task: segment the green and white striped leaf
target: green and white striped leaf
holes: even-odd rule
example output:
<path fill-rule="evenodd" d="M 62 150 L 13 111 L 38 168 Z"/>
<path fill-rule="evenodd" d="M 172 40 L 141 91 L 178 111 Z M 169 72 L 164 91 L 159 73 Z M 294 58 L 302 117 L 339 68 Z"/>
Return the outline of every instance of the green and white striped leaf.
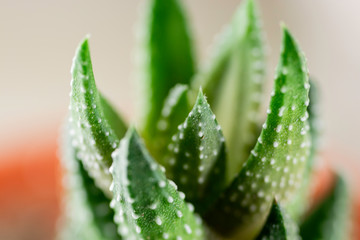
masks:
<path fill-rule="evenodd" d="M 341 176 L 337 176 L 335 184 L 333 188 L 327 197 L 323 201 L 311 214 L 300 227 L 300 233 L 303 239 L 310 240 L 330 240 L 349 239 L 349 232 L 350 200 L 348 187 L 345 181 Z"/>
<path fill-rule="evenodd" d="M 256 235 L 260 229 L 275 197 L 280 203 L 285 204 L 291 200 L 294 193 L 301 184 L 303 174 L 310 151 L 311 140 L 309 136 L 309 129 L 307 107 L 309 103 L 308 93 L 310 86 L 304 57 L 295 41 L 284 26 L 282 48 L 280 62 L 278 66 L 273 95 L 271 99 L 267 118 L 257 143 L 242 170 L 206 217 L 209 224 L 224 235 L 231 236 L 237 236 L 243 239 L 250 239 Z"/>
<path fill-rule="evenodd" d="M 144 119 L 143 134 L 148 143 L 152 138 L 157 132 L 156 126 L 160 117 L 165 98 L 168 96 L 170 89 L 179 83 L 184 84 L 189 84 L 194 72 L 194 57 L 191 36 L 184 11 L 181 5 L 181 1 L 175 0 L 149 0 L 149 6 L 145 9 L 148 11 L 144 20 L 140 34 L 139 33 L 141 47 L 138 51 L 138 56 L 140 68 L 138 72 L 140 74 L 141 84 L 143 88 L 143 109 Z"/>
<path fill-rule="evenodd" d="M 316 86 L 314 82 L 310 80 L 310 87 L 309 95 L 310 103 L 308 107 L 309 119 L 309 123 L 310 129 L 309 131 L 311 140 L 310 155 L 306 161 L 306 165 L 304 173 L 302 178 L 303 180 L 300 188 L 297 192 L 291 203 L 287 206 L 287 210 L 290 216 L 295 220 L 299 221 L 309 207 L 310 202 L 309 201 L 311 176 L 314 162 L 317 156 L 318 142 L 320 131 L 319 127 L 318 106 L 318 91 Z"/>
<path fill-rule="evenodd" d="M 209 103 L 212 106 L 220 124 L 223 128 L 223 132 L 228 144 L 229 158 L 227 172 L 228 183 L 237 175 L 255 144 L 259 133 L 260 119 L 260 109 L 263 93 L 263 89 L 265 77 L 265 62 L 264 49 L 260 24 L 255 2 L 252 0 L 246 0 L 241 6 L 235 16 L 229 29 L 230 33 L 223 34 L 227 39 L 223 40 L 222 49 L 218 50 L 220 52 L 208 70 L 198 76 L 196 81 L 204 87 L 204 93 L 209 96 Z"/>
<path fill-rule="evenodd" d="M 66 174 L 64 178 L 65 190 L 66 188 L 65 197 L 64 214 L 60 223 L 62 224 L 57 239 L 66 240 L 70 239 L 87 240 L 120 240 L 121 238 L 117 232 L 117 227 L 113 221 L 114 215 L 114 211 L 109 207 L 110 200 L 104 194 L 95 184 L 93 179 L 89 176 L 80 159 L 77 158 L 76 151 L 71 145 L 70 137 L 64 140 L 62 161 L 64 166 L 66 169 Z"/>
<path fill-rule="evenodd" d="M 73 145 L 76 149 L 79 157 L 82 161 L 90 176 L 94 178 L 96 183 L 104 192 L 110 196 L 108 189 L 112 180 L 108 169 L 112 163 L 111 154 L 118 145 L 120 139 L 125 133 L 126 127 L 123 121 L 112 108 L 105 98 L 101 96 L 96 87 L 90 55 L 88 40 L 87 37 L 80 45 L 77 50 L 73 61 L 72 70 L 72 75 L 70 99 L 70 133 L 73 139 Z"/>
<path fill-rule="evenodd" d="M 177 132 L 179 124 L 181 124 L 186 117 L 191 108 L 190 107 L 188 99 L 188 85 L 178 84 L 171 89 L 169 94 L 167 98 L 165 99 L 160 118 L 156 126 L 158 130 L 157 134 L 153 138 L 152 140 L 148 142 L 148 145 L 151 145 L 150 149 L 153 156 L 159 163 L 167 168 L 166 155 L 167 149 L 173 135 Z"/>
<path fill-rule="evenodd" d="M 201 222 L 192 212 L 192 206 L 190 207 L 184 202 L 184 194 L 177 191 L 177 187 L 175 183 L 166 179 L 164 169 L 154 161 L 146 150 L 138 135 L 134 129 L 130 128 L 125 136 L 121 141 L 120 148 L 113 153 L 114 162 L 111 168 L 111 172 L 113 175 L 114 181 L 111 187 L 114 196 L 111 205 L 115 210 L 115 222 L 119 224 L 118 230 L 122 237 L 128 240 L 136 239 L 175 239 L 192 240 L 203 239 L 203 231 L 201 226 Z"/>
<path fill-rule="evenodd" d="M 280 205 L 274 201 L 272 206 L 268 217 L 264 226 L 262 230 L 256 239 L 257 240 L 300 240 L 299 231 L 298 227 L 296 224 Z"/>
<path fill-rule="evenodd" d="M 203 94 L 201 89 L 200 89 L 196 103 L 186 119 L 179 127 L 177 134 L 173 136 L 173 141 L 169 146 L 170 152 L 168 160 L 168 167 L 167 176 L 178 184 L 180 190 L 186 194 L 186 200 L 194 204 L 196 211 L 203 214 L 208 208 L 218 197 L 225 186 L 225 174 L 226 166 L 224 137 L 213 113 Z"/>

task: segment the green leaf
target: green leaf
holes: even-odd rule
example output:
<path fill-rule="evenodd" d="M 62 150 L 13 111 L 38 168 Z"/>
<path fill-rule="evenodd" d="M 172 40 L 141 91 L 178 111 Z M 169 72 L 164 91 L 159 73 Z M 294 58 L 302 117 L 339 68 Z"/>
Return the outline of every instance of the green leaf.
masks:
<path fill-rule="evenodd" d="M 224 35 L 228 38 L 229 43 L 223 44 L 219 56 L 214 61 L 209 70 L 198 77 L 200 82 L 204 87 L 204 91 L 209 97 L 209 102 L 213 108 L 220 124 L 223 128 L 223 132 L 228 144 L 229 159 L 227 171 L 229 184 L 238 173 L 248 157 L 251 150 L 256 142 L 256 138 L 259 134 L 260 116 L 260 109 L 263 93 L 262 93 L 265 77 L 265 60 L 262 33 L 260 26 L 260 22 L 255 4 L 253 0 L 247 0 L 241 6 L 235 16 L 230 28 L 231 34 Z"/>
<path fill-rule="evenodd" d="M 300 233 L 303 239 L 310 240 L 316 239 L 318 240 L 323 239 L 329 240 L 348 239 L 349 235 L 349 228 L 350 204 L 349 191 L 347 185 L 345 181 L 341 176 L 337 176 L 335 184 L 333 188 L 327 197 L 323 201 L 311 214 L 300 227 Z"/>
<path fill-rule="evenodd" d="M 177 187 L 174 182 L 167 180 L 164 173 L 164 168 L 159 165 L 154 161 L 146 150 L 138 135 L 133 128 L 130 128 L 120 143 L 120 148 L 113 153 L 114 161 L 111 170 L 115 182 L 111 186 L 114 198 L 111 205 L 115 210 L 115 220 L 119 225 L 118 231 L 124 239 L 174 239 L 178 238 L 192 240 L 203 239 L 203 234 L 200 222 L 194 215 L 191 208 L 184 202 L 184 194 L 177 191 Z"/>
<path fill-rule="evenodd" d="M 111 154 L 118 145 L 119 140 L 124 134 L 126 130 L 125 124 L 112 108 L 105 98 L 101 96 L 96 87 L 92 67 L 88 42 L 87 37 L 80 45 L 77 50 L 73 61 L 71 86 L 72 88 L 70 95 L 70 116 L 69 120 L 71 126 L 70 133 L 73 139 L 73 146 L 77 149 L 79 158 L 83 161 L 84 166 L 95 180 L 96 184 L 107 194 L 110 194 L 108 188 L 112 180 L 108 170 L 112 162 Z"/>
<path fill-rule="evenodd" d="M 117 233 L 117 227 L 113 221 L 114 215 L 114 211 L 109 207 L 110 199 L 106 197 L 102 191 L 96 186 L 94 181 L 87 173 L 80 159 L 77 158 L 76 150 L 71 145 L 70 137 L 67 137 L 64 142 L 64 153 L 62 157 L 63 164 L 66 169 L 66 174 L 64 178 L 65 186 L 66 190 L 65 195 L 65 208 L 61 230 L 57 238 L 65 240 L 72 239 L 95 240 L 118 240 L 122 238 Z"/>
<path fill-rule="evenodd" d="M 179 0 L 150 0 L 148 7 L 149 11 L 143 22 L 144 26 L 140 35 L 141 48 L 139 49 L 140 71 L 142 81 L 141 83 L 144 89 L 143 96 L 144 105 L 142 109 L 145 110 L 143 131 L 145 139 L 149 141 L 156 133 L 156 125 L 160 117 L 164 101 L 168 94 L 170 89 L 178 83 L 189 84 L 191 78 L 194 73 L 194 63 L 193 50 L 190 33 L 187 24 L 187 20 Z"/>
<path fill-rule="evenodd" d="M 317 106 L 318 108 L 318 93 L 316 85 L 313 81 L 310 80 L 310 87 L 309 95 L 310 103 L 308 107 L 309 117 L 310 135 L 311 139 L 310 156 L 306 161 L 306 165 L 304 173 L 302 178 L 303 180 L 300 188 L 297 192 L 292 201 L 287 207 L 287 210 L 291 217 L 296 220 L 299 221 L 305 212 L 309 207 L 310 191 L 310 182 L 312 174 L 313 166 L 317 154 L 319 133 L 319 120 Z"/>
<path fill-rule="evenodd" d="M 167 98 L 165 99 L 160 118 L 156 126 L 158 130 L 157 134 L 153 138 L 152 140 L 148 142 L 148 145 L 154 158 L 162 165 L 166 167 L 166 154 L 168 146 L 171 141 L 172 136 L 177 132 L 179 126 L 186 117 L 190 109 L 188 98 L 188 86 L 181 84 L 177 84 L 171 89 Z"/>
<path fill-rule="evenodd" d="M 301 240 L 300 236 L 298 234 L 298 227 L 296 224 L 279 204 L 274 201 L 270 211 L 269 215 L 263 228 L 256 240 Z"/>
<path fill-rule="evenodd" d="M 300 187 L 305 165 L 310 153 L 310 143 L 307 107 L 309 102 L 308 93 L 310 87 L 307 72 L 304 56 L 298 47 L 295 41 L 286 28 L 283 28 L 283 45 L 274 88 L 268 111 L 268 116 L 257 143 L 242 170 L 206 217 L 209 224 L 225 236 L 234 235 L 244 239 L 250 238 L 255 236 L 264 222 L 268 211 L 271 206 L 274 196 L 280 203 L 285 204 L 290 201 L 294 193 Z"/>
<path fill-rule="evenodd" d="M 212 111 L 203 94 L 201 89 L 200 89 L 196 103 L 183 124 L 179 125 L 179 129 L 177 133 L 173 138 L 173 142 L 169 146 L 171 152 L 168 158 L 167 172 L 167 176 L 178 184 L 180 190 L 186 194 L 186 200 L 193 203 L 197 212 L 202 213 L 216 200 L 220 193 L 224 189 L 225 181 L 225 170 L 226 166 L 224 137 Z"/>

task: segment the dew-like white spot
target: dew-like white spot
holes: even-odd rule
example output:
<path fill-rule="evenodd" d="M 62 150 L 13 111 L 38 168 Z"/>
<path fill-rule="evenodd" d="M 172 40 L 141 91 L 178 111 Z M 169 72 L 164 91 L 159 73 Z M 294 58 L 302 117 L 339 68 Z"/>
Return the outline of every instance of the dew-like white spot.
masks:
<path fill-rule="evenodd" d="M 176 213 L 176 215 L 180 218 L 184 215 L 182 213 L 179 209 Z"/>
<path fill-rule="evenodd" d="M 155 219 L 156 224 L 158 225 L 162 225 L 162 221 L 158 215 Z"/>
<path fill-rule="evenodd" d="M 187 203 L 187 205 L 190 211 L 193 212 L 194 211 L 194 207 L 191 203 Z"/>
<path fill-rule="evenodd" d="M 278 116 L 281 117 L 283 116 L 285 109 L 284 105 L 283 108 L 282 106 L 279 110 L 279 112 Z"/>
<path fill-rule="evenodd" d="M 270 177 L 269 176 L 265 176 L 264 178 L 264 182 L 267 183 L 271 182 L 270 181 Z"/>
<path fill-rule="evenodd" d="M 168 180 L 169 184 L 175 188 L 176 191 L 178 188 L 178 187 L 174 181 L 170 180 Z"/>
<path fill-rule="evenodd" d="M 190 234 L 192 233 L 192 230 L 188 224 L 184 224 L 184 227 L 187 233 Z"/>
<path fill-rule="evenodd" d="M 159 183 L 159 187 L 163 188 L 164 187 L 166 186 L 166 182 L 164 181 L 160 181 Z"/>
<path fill-rule="evenodd" d="M 185 194 L 184 193 L 180 191 L 179 193 L 179 197 L 184 200 L 185 198 Z"/>
<path fill-rule="evenodd" d="M 167 200 L 169 203 L 173 203 L 174 200 L 170 195 L 167 199 Z"/>

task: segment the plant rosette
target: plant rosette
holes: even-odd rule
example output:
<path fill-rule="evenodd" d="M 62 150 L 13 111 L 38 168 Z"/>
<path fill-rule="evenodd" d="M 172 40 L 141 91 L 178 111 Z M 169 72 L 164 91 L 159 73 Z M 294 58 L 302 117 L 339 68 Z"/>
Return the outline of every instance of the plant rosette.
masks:
<path fill-rule="evenodd" d="M 58 239 L 174 239 L 178 240 L 229 239 L 344 239 L 348 236 L 350 201 L 348 186 L 343 176 L 336 172 L 334 182 L 326 196 L 310 214 L 305 214 L 308 207 L 311 182 L 311 174 L 317 152 L 318 136 L 316 106 L 317 87 L 310 79 L 305 57 L 297 42 L 286 26 L 282 26 L 282 42 L 280 56 L 265 121 L 261 110 L 265 80 L 265 60 L 263 34 L 256 4 L 253 0 L 246 0 L 237 10 L 233 19 L 215 46 L 215 52 L 206 66 L 197 71 L 191 35 L 184 9 L 178 0 L 149 0 L 140 34 L 138 53 L 139 62 L 137 71 L 143 90 L 139 100 L 143 102 L 142 117 L 137 125 L 129 125 L 113 108 L 96 86 L 92 65 L 88 37 L 83 40 L 76 51 L 71 71 L 72 75 L 68 122 L 64 125 L 61 148 L 63 164 L 67 171 L 64 180 L 66 189 L 64 214 Z"/>

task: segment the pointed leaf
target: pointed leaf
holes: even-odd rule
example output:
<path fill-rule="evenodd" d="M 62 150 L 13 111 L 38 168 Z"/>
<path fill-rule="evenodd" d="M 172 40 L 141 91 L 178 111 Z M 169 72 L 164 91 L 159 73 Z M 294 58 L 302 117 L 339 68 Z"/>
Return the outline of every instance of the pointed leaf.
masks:
<path fill-rule="evenodd" d="M 142 109 L 146 110 L 144 122 L 144 136 L 149 142 L 156 132 L 156 125 L 159 119 L 165 98 L 168 94 L 170 89 L 178 83 L 189 84 L 191 78 L 194 72 L 194 60 L 190 32 L 187 25 L 187 20 L 179 0 L 150 0 L 149 12 L 144 20 L 144 28 L 141 36 L 141 49 L 139 49 L 139 56 L 141 63 L 141 77 L 144 88 L 144 105 Z"/>
<path fill-rule="evenodd" d="M 310 153 L 309 157 L 306 161 L 306 165 L 302 179 L 302 183 L 300 188 L 297 192 L 292 201 L 287 207 L 287 210 L 291 217 L 296 220 L 299 221 L 309 206 L 310 183 L 313 167 L 314 162 L 316 158 L 317 152 L 319 132 L 319 126 L 318 109 L 317 111 L 318 103 L 318 93 L 317 88 L 314 82 L 310 80 L 310 87 L 309 95 L 310 103 L 308 107 L 309 117 L 309 121 L 311 142 Z"/>
<path fill-rule="evenodd" d="M 107 101 L 101 95 L 96 88 L 89 51 L 88 39 L 85 39 L 78 48 L 73 62 L 72 71 L 72 80 L 71 84 L 72 90 L 70 96 L 70 108 L 71 112 L 69 120 L 71 125 L 70 133 L 73 139 L 73 145 L 78 150 L 78 154 L 89 174 L 94 178 L 97 185 L 105 192 L 110 195 L 108 188 L 111 182 L 111 176 L 108 171 L 108 169 L 112 163 L 111 154 L 118 144 L 120 138 L 122 137 L 126 130 L 125 124 L 115 112 Z"/>
<path fill-rule="evenodd" d="M 253 0 L 247 0 L 241 6 L 237 12 L 230 28 L 233 34 L 229 35 L 225 35 L 231 40 L 230 48 L 232 50 L 228 52 L 229 44 L 225 44 L 224 51 L 228 53 L 226 65 L 223 66 L 223 74 L 218 74 L 216 63 L 203 78 L 204 93 L 209 95 L 209 102 L 213 108 L 220 124 L 223 128 L 223 132 L 228 144 L 229 158 L 227 171 L 228 177 L 228 182 L 230 182 L 240 170 L 244 161 L 248 158 L 250 151 L 254 146 L 259 132 L 259 113 L 265 76 L 265 60 L 263 47 L 262 32 L 260 26 L 260 22 L 255 4 Z M 221 56 L 218 64 L 225 62 Z"/>
<path fill-rule="evenodd" d="M 203 235 L 201 226 L 184 200 L 184 194 L 176 191 L 177 187 L 172 181 L 167 180 L 161 166 L 154 161 L 146 150 L 135 130 L 131 127 L 120 144 L 120 148 L 113 153 L 114 162 L 111 168 L 114 180 L 112 187 L 114 198 L 111 204 L 115 210 L 115 221 L 120 224 L 118 230 L 122 237 L 126 239 L 184 239 L 203 239 Z"/>
<path fill-rule="evenodd" d="M 76 151 L 71 145 L 69 136 L 64 142 L 64 154 L 62 158 L 65 167 L 67 171 L 64 178 L 66 191 L 65 198 L 66 202 L 64 214 L 63 224 L 58 238 L 65 240 L 71 239 L 96 240 L 117 240 L 121 239 L 117 232 L 117 227 L 113 221 L 114 215 L 114 211 L 109 207 L 110 200 L 104 194 L 95 184 L 93 179 L 89 176 L 80 160 L 76 157 Z"/>
<path fill-rule="evenodd" d="M 298 233 L 298 227 L 296 224 L 285 211 L 285 210 L 281 208 L 279 204 L 274 201 L 268 217 L 264 226 L 260 234 L 256 239 L 259 240 L 273 240 L 277 239 L 282 240 L 299 240 L 301 239 Z"/>
<path fill-rule="evenodd" d="M 188 99 L 188 88 L 186 85 L 178 84 L 171 89 L 167 98 L 165 99 L 160 118 L 156 126 L 157 128 L 157 133 L 148 144 L 150 146 L 151 152 L 155 159 L 162 165 L 166 165 L 165 159 L 165 155 L 168 146 L 171 141 L 172 136 L 177 132 L 179 126 L 185 118 L 190 110 Z"/>
<path fill-rule="evenodd" d="M 302 238 L 308 240 L 323 239 L 329 240 L 348 239 L 349 222 L 348 221 L 350 214 L 350 204 L 349 191 L 345 181 L 341 176 L 337 176 L 335 184 L 331 192 L 325 199 L 314 211 L 305 221 L 301 226 L 300 231 Z"/>
<path fill-rule="evenodd" d="M 241 171 L 207 217 L 209 224 L 225 235 L 236 235 L 245 237 L 252 237 L 258 232 L 264 221 L 268 211 L 271 206 L 274 196 L 282 203 L 288 202 L 301 183 L 304 169 L 310 153 L 310 144 L 307 107 L 308 101 L 309 82 L 304 58 L 295 41 L 285 27 L 283 33 L 283 45 L 280 62 L 275 80 L 275 85 L 268 112 L 268 116 L 258 141 L 249 158 Z"/>
<path fill-rule="evenodd" d="M 173 180 L 178 184 L 180 190 L 186 194 L 186 200 L 194 204 L 197 212 L 202 213 L 208 208 L 219 195 L 223 189 L 225 184 L 225 170 L 226 166 L 224 137 L 212 111 L 203 94 L 200 88 L 197 100 L 193 108 L 183 124 L 179 125 L 179 131 L 173 138 L 173 142 L 168 146 L 171 150 L 168 160 L 168 177 Z"/>

